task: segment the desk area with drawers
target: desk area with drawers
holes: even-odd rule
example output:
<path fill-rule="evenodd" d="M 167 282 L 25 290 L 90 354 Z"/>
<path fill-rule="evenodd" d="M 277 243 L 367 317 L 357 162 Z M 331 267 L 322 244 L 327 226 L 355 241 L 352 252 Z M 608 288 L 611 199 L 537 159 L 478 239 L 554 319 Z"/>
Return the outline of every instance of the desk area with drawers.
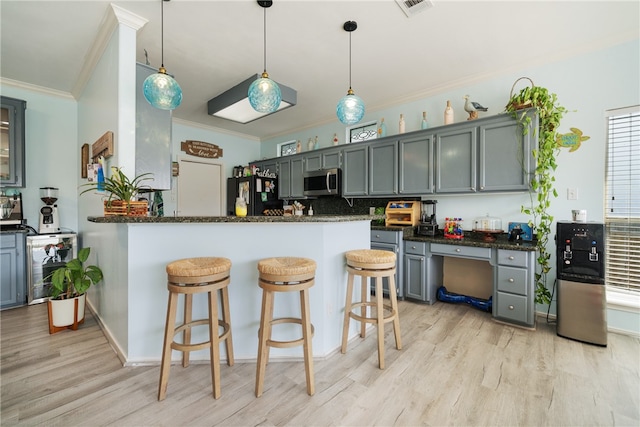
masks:
<path fill-rule="evenodd" d="M 415 235 L 413 227 L 400 227 L 372 226 L 372 248 L 394 241 L 401 247 L 396 250 L 401 266 L 397 278 L 403 297 L 431 304 L 435 303 L 437 290 L 443 283 L 443 258 L 451 257 L 486 261 L 490 264 L 493 275 L 492 314 L 495 320 L 527 328 L 535 328 L 535 266 L 536 248 L 534 244 L 528 242 L 520 243 L 507 242 L 506 236 L 501 236 L 494 242 L 487 242 L 473 233 L 461 240 L 450 240 L 440 236 L 431 237 Z"/>

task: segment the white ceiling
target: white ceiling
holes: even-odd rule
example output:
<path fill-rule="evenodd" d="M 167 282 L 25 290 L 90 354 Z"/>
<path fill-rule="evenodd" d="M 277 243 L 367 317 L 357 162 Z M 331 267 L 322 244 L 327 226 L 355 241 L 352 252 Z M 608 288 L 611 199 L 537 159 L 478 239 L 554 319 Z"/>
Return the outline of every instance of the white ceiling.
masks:
<path fill-rule="evenodd" d="M 253 0 L 173 0 L 164 4 L 164 65 L 183 88 L 183 102 L 173 113 L 174 117 L 263 139 L 337 120 L 335 113 L 336 104 L 349 88 L 349 35 L 341 27 L 346 20 L 357 20 L 358 28 L 352 35 L 352 87 L 365 102 L 368 112 L 431 95 L 487 78 L 638 38 L 640 34 L 640 2 L 636 0 L 622 1 L 470 1 L 432 0 L 434 6 L 408 19 L 395 0 L 276 0 L 267 11 L 267 69 L 271 78 L 298 91 L 298 106 L 244 125 L 206 115 L 208 100 L 263 69 L 263 9 Z M 72 94 L 111 2 L 149 21 L 138 33 L 136 55 L 138 62 L 145 62 L 144 49 L 148 50 L 150 65 L 158 67 L 161 61 L 160 0 L 118 1 L 0 0 L 0 77 Z"/>

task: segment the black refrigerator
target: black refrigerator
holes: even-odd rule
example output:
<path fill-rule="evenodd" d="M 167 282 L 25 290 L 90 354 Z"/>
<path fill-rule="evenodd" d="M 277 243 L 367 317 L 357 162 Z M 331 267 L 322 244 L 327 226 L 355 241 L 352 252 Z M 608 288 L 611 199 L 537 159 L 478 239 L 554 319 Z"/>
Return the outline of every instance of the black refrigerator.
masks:
<path fill-rule="evenodd" d="M 273 215 L 275 210 L 281 210 L 283 207 L 283 201 L 278 199 L 278 182 L 277 178 L 267 178 L 254 175 L 249 177 L 228 178 L 227 187 L 227 216 L 235 216 L 235 206 L 236 198 L 240 198 L 244 199 L 247 206 L 247 216 L 258 216 L 268 214 Z"/>

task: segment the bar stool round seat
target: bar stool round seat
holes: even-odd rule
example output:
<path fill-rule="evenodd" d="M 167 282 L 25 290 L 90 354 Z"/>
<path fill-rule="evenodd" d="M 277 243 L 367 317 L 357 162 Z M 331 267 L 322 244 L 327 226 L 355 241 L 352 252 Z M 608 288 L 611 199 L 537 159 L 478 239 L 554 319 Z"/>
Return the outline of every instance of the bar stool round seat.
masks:
<path fill-rule="evenodd" d="M 384 324 L 392 322 L 394 331 L 396 347 L 399 351 L 402 347 L 395 280 L 396 264 L 396 254 L 390 251 L 370 249 L 359 249 L 345 252 L 346 268 L 348 273 L 347 292 L 343 330 L 341 352 L 346 354 L 350 321 L 352 318 L 360 323 L 360 336 L 365 339 L 366 323 L 376 324 L 378 341 L 378 360 L 380 369 L 385 369 L 384 352 Z M 359 275 L 361 284 L 359 301 L 353 302 L 354 277 Z M 383 293 L 383 280 L 386 276 L 388 280 L 389 288 L 389 304 L 384 304 Z M 369 300 L 370 289 L 367 278 L 375 278 L 375 299 Z M 354 311 L 359 308 L 359 314 Z M 368 314 L 367 307 L 371 308 Z"/>
<path fill-rule="evenodd" d="M 296 257 L 275 257 L 260 260 L 257 265 L 259 276 L 259 286 L 263 291 L 262 300 L 255 393 L 256 397 L 261 397 L 263 390 L 265 373 L 271 347 L 285 348 L 303 345 L 307 391 L 308 395 L 313 395 L 315 390 L 312 353 L 312 340 L 314 329 L 310 321 L 309 298 L 309 290 L 315 283 L 316 262 L 312 259 Z M 300 292 L 300 318 L 293 317 L 273 318 L 275 292 Z M 285 341 L 272 340 L 272 328 L 274 324 L 293 323 L 301 325 L 302 329 L 302 338 Z"/>
<path fill-rule="evenodd" d="M 210 349 L 211 378 L 214 398 L 218 399 L 221 395 L 220 378 L 220 343 L 224 340 L 227 357 L 227 366 L 233 366 L 234 362 L 228 292 L 232 262 L 228 259 L 221 257 L 200 257 L 176 260 L 166 266 L 169 294 L 158 395 L 158 400 L 165 400 L 170 370 L 172 349 L 182 352 L 182 367 L 189 367 L 189 352 L 206 348 Z M 193 320 L 192 315 L 193 294 L 208 293 L 208 318 Z M 206 325 L 209 329 L 209 341 L 191 343 L 192 327 Z M 182 324 L 176 325 L 177 308 L 179 295 L 184 295 L 184 319 Z M 175 341 L 175 337 L 182 332 L 182 342 Z M 219 318 L 218 293 L 220 297 L 221 318 Z"/>

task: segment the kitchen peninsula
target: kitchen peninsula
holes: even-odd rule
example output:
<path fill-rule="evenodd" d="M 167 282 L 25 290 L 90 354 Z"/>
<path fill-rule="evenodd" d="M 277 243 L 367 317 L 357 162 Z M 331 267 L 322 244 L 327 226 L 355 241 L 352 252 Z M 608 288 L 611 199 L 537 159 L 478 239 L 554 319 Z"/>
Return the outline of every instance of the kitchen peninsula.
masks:
<path fill-rule="evenodd" d="M 83 246 L 95 247 L 96 260 L 105 273 L 104 283 L 92 289 L 89 295 L 90 304 L 124 363 L 129 365 L 160 362 L 168 295 L 165 265 L 174 260 L 191 257 L 216 256 L 229 258 L 232 262 L 230 291 L 230 306 L 235 360 L 255 360 L 257 355 L 258 329 L 261 306 L 261 291 L 257 284 L 258 274 L 256 265 L 259 259 L 278 256 L 298 256 L 312 258 L 317 262 L 316 281 L 310 291 L 311 319 L 315 329 L 313 344 L 313 357 L 326 357 L 340 347 L 346 281 L 344 251 L 370 247 L 370 223 L 378 216 L 360 215 L 337 216 L 320 215 L 283 217 L 279 216 L 244 217 L 88 217 L 89 229 L 83 236 Z M 274 317 L 299 316 L 297 294 L 277 295 Z M 272 358 L 302 358 L 302 348 L 273 350 Z M 273 333 L 296 337 L 301 335 L 296 325 L 282 325 Z M 194 318 L 207 316 L 205 299 L 194 298 Z M 207 340 L 206 328 L 196 328 L 193 335 L 194 342 Z M 204 350 L 192 353 L 192 360 L 208 360 L 208 352 Z M 356 327 L 352 325 L 351 336 L 357 335 Z"/>

